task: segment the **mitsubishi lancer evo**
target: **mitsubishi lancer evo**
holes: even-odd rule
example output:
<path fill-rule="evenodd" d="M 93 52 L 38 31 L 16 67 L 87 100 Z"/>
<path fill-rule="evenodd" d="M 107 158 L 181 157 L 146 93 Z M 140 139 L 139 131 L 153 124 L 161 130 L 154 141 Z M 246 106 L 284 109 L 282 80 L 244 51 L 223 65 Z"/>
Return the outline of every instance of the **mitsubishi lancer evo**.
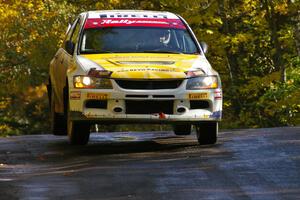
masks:
<path fill-rule="evenodd" d="M 91 126 L 95 124 L 109 125 L 114 124 L 128 124 L 132 123 L 141 124 L 171 124 L 176 135 L 189 135 L 194 125 L 197 138 L 200 145 L 213 144 L 217 142 L 218 128 L 222 113 L 222 93 L 220 77 L 216 71 L 210 65 L 205 56 L 207 45 L 203 42 L 199 43 L 191 29 L 183 18 L 175 14 L 168 12 L 122 10 L 113 10 L 109 11 L 92 11 L 81 13 L 67 31 L 64 42 L 51 61 L 49 72 L 49 82 L 47 86 L 51 112 L 51 127 L 54 135 L 68 135 L 71 144 L 78 145 L 86 145 L 89 140 Z"/>

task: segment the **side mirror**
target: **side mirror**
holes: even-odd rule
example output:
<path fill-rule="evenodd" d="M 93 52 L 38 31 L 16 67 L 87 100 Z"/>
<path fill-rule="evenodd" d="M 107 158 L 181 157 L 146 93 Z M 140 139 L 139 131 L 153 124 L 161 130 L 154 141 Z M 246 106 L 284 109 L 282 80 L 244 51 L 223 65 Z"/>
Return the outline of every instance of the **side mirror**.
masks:
<path fill-rule="evenodd" d="M 68 40 L 67 42 L 66 40 L 65 47 L 66 51 L 71 55 L 73 55 L 74 51 L 75 45 L 72 41 Z"/>
<path fill-rule="evenodd" d="M 204 54 L 207 53 L 208 47 L 207 43 L 203 42 L 200 42 L 200 45 L 202 49 Z"/>

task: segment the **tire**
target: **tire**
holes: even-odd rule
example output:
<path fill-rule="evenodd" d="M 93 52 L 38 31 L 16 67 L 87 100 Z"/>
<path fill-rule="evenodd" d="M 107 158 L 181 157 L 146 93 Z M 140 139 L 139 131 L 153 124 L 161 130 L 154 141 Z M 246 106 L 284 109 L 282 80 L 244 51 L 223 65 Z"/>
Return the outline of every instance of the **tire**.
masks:
<path fill-rule="evenodd" d="M 191 133 L 191 126 L 190 124 L 187 124 L 183 125 L 174 125 L 174 131 L 175 135 L 190 135 Z"/>
<path fill-rule="evenodd" d="M 65 116 L 67 116 L 67 134 L 69 138 L 69 141 L 71 145 L 85 145 L 88 143 L 90 135 L 90 125 L 89 123 L 77 122 L 70 119 L 69 103 L 68 92 L 67 88 L 64 88 L 64 102 Z"/>
<path fill-rule="evenodd" d="M 52 88 L 51 91 L 50 95 L 49 93 L 50 99 L 49 98 L 50 104 L 50 115 L 51 127 L 51 131 L 53 135 L 65 135 L 67 134 L 66 129 L 66 121 L 64 115 L 60 114 L 55 112 L 55 103 L 54 92 Z"/>
<path fill-rule="evenodd" d="M 196 128 L 196 132 L 197 138 L 199 145 L 205 145 L 214 144 L 217 142 L 218 128 L 218 122 L 201 122 L 195 126 Z"/>
<path fill-rule="evenodd" d="M 70 120 L 68 120 L 68 131 L 69 141 L 71 145 L 85 145 L 88 143 L 90 135 L 90 125 L 86 123 L 77 122 Z"/>

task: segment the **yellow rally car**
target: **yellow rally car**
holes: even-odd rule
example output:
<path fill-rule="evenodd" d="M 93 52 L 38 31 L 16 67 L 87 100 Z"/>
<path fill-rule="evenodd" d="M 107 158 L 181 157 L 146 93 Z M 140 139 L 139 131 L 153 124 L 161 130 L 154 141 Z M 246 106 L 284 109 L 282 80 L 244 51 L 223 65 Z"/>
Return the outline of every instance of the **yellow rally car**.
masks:
<path fill-rule="evenodd" d="M 48 91 L 51 109 L 52 132 L 56 135 L 68 134 L 71 144 L 83 145 L 88 143 L 91 124 L 136 123 L 166 123 L 173 124 L 175 135 L 187 135 L 191 133 L 191 125 L 195 126 L 199 144 L 213 144 L 217 142 L 218 123 L 221 119 L 222 111 L 222 94 L 220 78 L 217 72 L 211 67 L 204 54 L 207 48 L 205 43 L 199 44 L 191 29 L 182 17 L 169 12 L 139 11 L 124 10 L 120 11 L 91 11 L 80 14 L 73 24 L 69 27 L 63 44 L 50 63 Z"/>

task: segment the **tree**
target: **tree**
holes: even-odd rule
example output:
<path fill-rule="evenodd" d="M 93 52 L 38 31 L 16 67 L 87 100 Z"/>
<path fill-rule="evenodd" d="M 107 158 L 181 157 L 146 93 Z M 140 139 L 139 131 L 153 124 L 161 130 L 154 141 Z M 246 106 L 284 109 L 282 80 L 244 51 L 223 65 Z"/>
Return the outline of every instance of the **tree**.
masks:
<path fill-rule="evenodd" d="M 63 0 L 59 1 L 51 0 L 16 0 L 12 1 L 0 0 L 0 80 L 2 84 L 0 91 L 0 130 L 2 134 L 32 133 L 47 130 L 47 104 L 45 84 L 48 76 L 48 64 L 62 42 L 68 22 L 73 21 L 76 15 L 86 10 L 105 9 L 144 9 L 170 11 L 179 14 L 185 18 L 195 33 L 199 41 L 204 41 L 208 43 L 209 49 L 207 56 L 213 66 L 221 75 L 224 91 L 224 118 L 222 126 L 226 128 L 245 127 L 256 127 L 292 125 L 300 123 L 299 115 L 300 109 L 299 96 L 300 76 L 300 0 L 294 0 L 143 0 Z"/>

